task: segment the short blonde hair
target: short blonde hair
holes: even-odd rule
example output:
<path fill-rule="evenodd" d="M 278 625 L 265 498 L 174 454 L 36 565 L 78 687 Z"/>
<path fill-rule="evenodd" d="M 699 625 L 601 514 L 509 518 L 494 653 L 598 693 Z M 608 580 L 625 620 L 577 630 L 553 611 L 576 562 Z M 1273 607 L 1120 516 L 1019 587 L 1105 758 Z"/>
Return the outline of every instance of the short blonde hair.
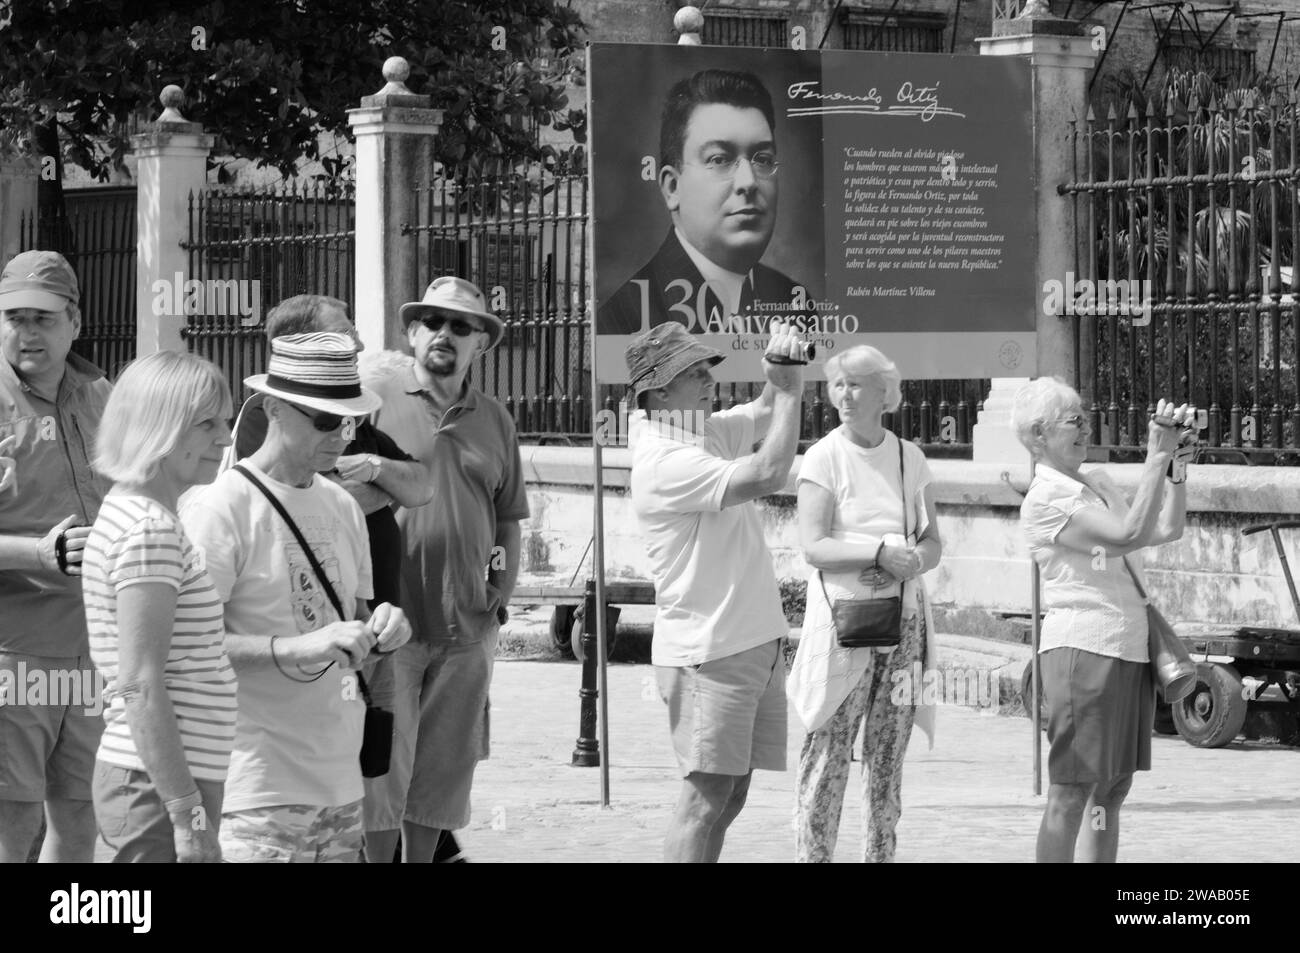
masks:
<path fill-rule="evenodd" d="M 856 373 L 868 378 L 877 377 L 884 383 L 885 389 L 884 411 L 895 412 L 901 403 L 901 375 L 896 366 L 884 353 L 869 345 L 857 345 L 833 356 L 825 363 L 825 373 L 828 386 L 837 376 L 848 373 Z M 832 404 L 835 405 L 832 389 Z"/>
<path fill-rule="evenodd" d="M 1025 384 L 1016 392 L 1011 412 L 1011 426 L 1017 437 L 1031 454 L 1035 454 L 1036 444 L 1034 429 L 1036 425 L 1046 426 L 1057 420 L 1071 407 L 1080 406 L 1082 402 L 1079 394 L 1058 377 L 1040 377 Z"/>
<path fill-rule="evenodd" d="M 209 361 L 184 351 L 161 351 L 132 361 L 118 378 L 106 405 L 96 438 L 95 469 L 116 483 L 140 484 L 155 477 L 160 461 L 174 450 L 181 435 L 195 423 L 215 417 L 229 418 L 234 413 L 229 388 L 220 370 Z"/>

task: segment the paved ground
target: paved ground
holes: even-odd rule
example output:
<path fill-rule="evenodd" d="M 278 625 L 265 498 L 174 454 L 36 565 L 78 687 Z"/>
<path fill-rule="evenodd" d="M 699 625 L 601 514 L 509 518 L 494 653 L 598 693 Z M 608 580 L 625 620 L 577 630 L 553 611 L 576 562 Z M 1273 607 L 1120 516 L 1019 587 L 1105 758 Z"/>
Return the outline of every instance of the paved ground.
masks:
<path fill-rule="evenodd" d="M 648 664 L 613 664 L 609 666 L 611 778 L 611 806 L 601 808 L 599 770 L 569 764 L 578 732 L 579 664 L 557 660 L 547 629 L 549 609 L 518 611 L 502 644 L 513 657 L 497 660 L 492 697 L 493 758 L 481 765 L 476 781 L 472 825 L 461 834 L 462 844 L 475 862 L 646 862 L 660 859 L 663 833 L 680 783 L 668 738 L 666 714 Z M 1243 742 L 1218 750 L 1196 750 L 1174 736 L 1153 738 L 1154 770 L 1140 775 L 1124 812 L 1120 860 L 1157 862 L 1300 861 L 1300 748 Z M 905 762 L 898 862 L 1026 862 L 1031 860 L 1044 800 L 1032 794 L 1032 734 L 1029 719 L 950 705 L 940 708 L 935 748 L 927 751 L 924 735 L 916 732 Z M 792 773 L 757 772 L 746 809 L 732 829 L 722 860 L 735 862 L 788 862 L 793 858 Z M 998 672 L 1005 701 L 1029 654 L 1026 646 L 941 634 L 940 663 L 943 668 Z M 855 766 L 836 860 L 850 862 L 858 858 L 861 826 Z M 789 727 L 790 767 L 794 766 L 804 733 L 792 714 Z M 633 627 L 649 620 L 629 615 Z"/>
<path fill-rule="evenodd" d="M 493 758 L 481 765 L 475 786 L 474 819 L 461 841 L 476 862 L 651 862 L 660 858 L 662 834 L 679 786 L 662 704 L 655 694 L 652 670 L 643 664 L 610 666 L 611 807 L 599 807 L 599 770 L 569 766 L 577 731 L 579 666 L 573 662 L 498 661 L 493 690 Z M 1245 743 L 1218 750 L 1196 750 L 1177 738 L 1155 737 L 1153 771 L 1140 775 L 1125 811 L 1120 860 L 1161 862 L 1296 861 L 1300 839 L 1300 749 Z M 935 750 L 925 751 L 924 735 L 916 734 L 905 765 L 898 862 L 1031 861 L 1043 800 L 1032 795 L 1032 738 L 1029 720 L 946 706 L 940 712 Z M 792 773 L 757 772 L 747 807 L 732 829 L 723 861 L 784 862 L 792 859 Z M 854 861 L 859 849 L 860 815 L 855 802 L 846 806 L 837 860 Z M 789 734 L 792 766 L 803 732 L 792 717 Z"/>

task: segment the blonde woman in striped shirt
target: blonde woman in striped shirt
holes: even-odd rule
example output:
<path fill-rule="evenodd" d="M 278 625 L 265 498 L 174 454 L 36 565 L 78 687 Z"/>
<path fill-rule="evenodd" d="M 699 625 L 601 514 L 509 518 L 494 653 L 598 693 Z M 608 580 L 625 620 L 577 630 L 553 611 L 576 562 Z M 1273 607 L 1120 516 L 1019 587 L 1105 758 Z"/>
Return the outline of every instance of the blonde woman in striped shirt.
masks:
<path fill-rule="evenodd" d="M 117 862 L 219 862 L 218 827 L 236 720 L 236 678 L 225 652 L 222 606 L 204 568 L 202 553 L 189 541 L 175 513 L 179 496 L 189 487 L 213 481 L 230 436 L 231 396 L 220 371 L 210 362 L 186 353 L 163 351 L 134 361 L 121 375 L 106 406 L 97 439 L 96 468 L 115 483 L 102 506 L 86 546 L 83 587 L 92 659 L 105 681 L 105 729 L 97 755 L 92 788 L 96 821 Z"/>

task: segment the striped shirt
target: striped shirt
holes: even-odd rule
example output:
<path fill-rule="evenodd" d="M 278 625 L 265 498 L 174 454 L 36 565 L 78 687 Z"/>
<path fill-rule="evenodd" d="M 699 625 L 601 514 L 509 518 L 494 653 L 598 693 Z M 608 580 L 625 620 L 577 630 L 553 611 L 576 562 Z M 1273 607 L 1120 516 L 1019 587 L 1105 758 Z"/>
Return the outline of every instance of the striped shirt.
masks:
<path fill-rule="evenodd" d="M 138 755 L 127 720 L 123 698 L 116 693 L 119 661 L 117 594 L 130 585 L 159 582 L 177 590 L 177 604 L 163 678 L 176 718 L 187 764 L 195 780 L 225 782 L 235 734 L 237 682 L 225 652 L 222 604 L 203 565 L 201 553 L 188 539 L 177 517 L 160 504 L 139 495 L 108 495 L 104 501 L 87 542 L 84 560 L 83 591 L 92 660 L 105 680 L 105 728 L 97 755 L 104 763 L 136 770 L 147 770 Z"/>

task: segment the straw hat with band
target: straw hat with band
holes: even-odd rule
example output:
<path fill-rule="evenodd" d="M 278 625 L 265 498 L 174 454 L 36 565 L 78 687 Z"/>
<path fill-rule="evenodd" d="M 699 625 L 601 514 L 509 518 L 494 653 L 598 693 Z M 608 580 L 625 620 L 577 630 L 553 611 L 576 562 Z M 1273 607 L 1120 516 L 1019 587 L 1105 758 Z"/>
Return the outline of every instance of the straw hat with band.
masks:
<path fill-rule="evenodd" d="M 427 288 L 422 301 L 403 304 L 399 310 L 399 316 L 405 329 L 414 320 L 433 314 L 454 319 L 474 318 L 478 328 L 489 335 L 488 349 L 500 342 L 504 334 L 505 324 L 500 318 L 488 310 L 485 297 L 478 287 L 465 279 L 453 276 L 443 276 L 433 281 Z"/>
<path fill-rule="evenodd" d="M 721 352 L 700 342 L 697 336 L 688 332 L 685 326 L 676 322 L 667 322 L 635 337 L 624 353 L 630 375 L 630 384 L 636 396 L 644 391 L 665 387 L 679 374 L 695 363 L 706 360 L 713 366 L 721 362 L 725 357 Z"/>
<path fill-rule="evenodd" d="M 249 377 L 244 382 L 249 388 L 287 401 L 299 406 L 347 417 L 363 416 L 381 408 L 382 400 L 377 394 L 361 385 L 355 344 L 349 336 L 330 331 L 280 336 L 272 340 L 268 373 Z"/>

